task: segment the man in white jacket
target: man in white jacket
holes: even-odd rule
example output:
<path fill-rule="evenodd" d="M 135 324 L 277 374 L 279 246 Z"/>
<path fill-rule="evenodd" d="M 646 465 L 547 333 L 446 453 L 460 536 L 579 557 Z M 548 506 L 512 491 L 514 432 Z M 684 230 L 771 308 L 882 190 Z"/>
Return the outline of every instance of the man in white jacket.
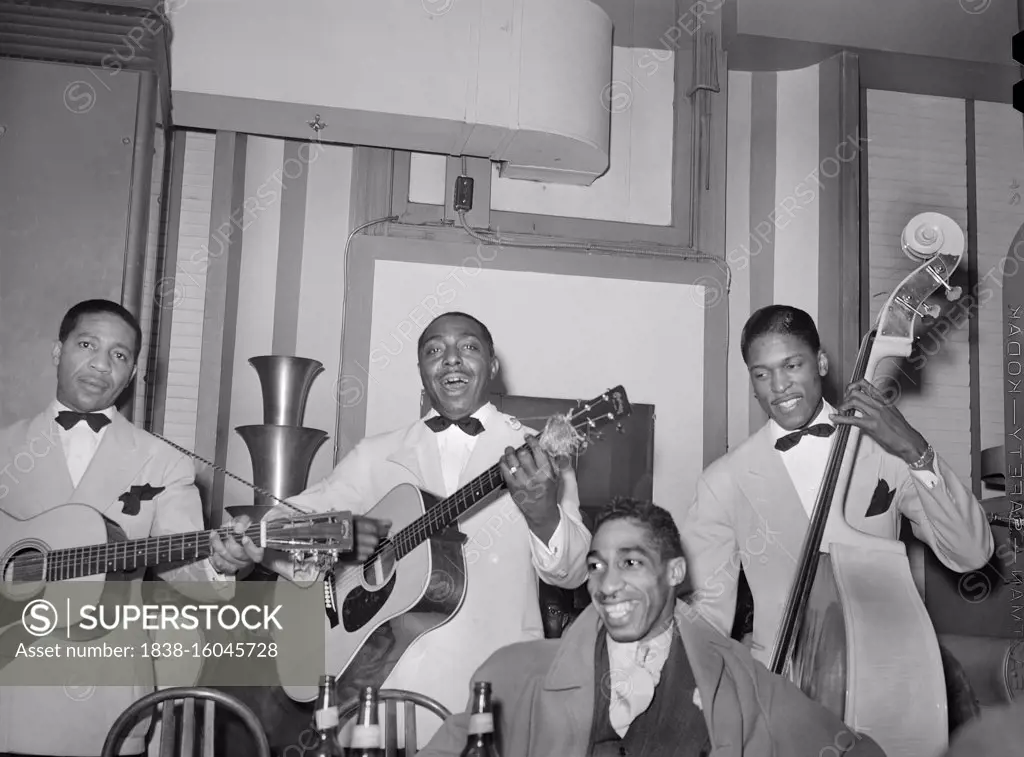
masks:
<path fill-rule="evenodd" d="M 368 643 L 378 649 L 373 664 L 395 665 L 386 679 L 385 687 L 412 690 L 435 698 L 453 712 L 462 708 L 471 675 L 493 652 L 507 644 L 544 637 L 538 592 L 538 578 L 558 587 L 575 588 L 586 582 L 586 557 L 592 535 L 581 520 L 576 476 L 569 462 L 553 460 L 529 434 L 534 433 L 487 401 L 489 385 L 500 369 L 491 334 L 484 324 L 464 313 L 445 313 L 429 324 L 418 341 L 418 360 L 423 389 L 433 409 L 410 426 L 363 439 L 324 480 L 288 500 L 298 508 L 318 511 L 337 510 L 366 513 L 398 484 L 412 484 L 442 500 L 498 462 L 507 491 L 485 499 L 457 523 L 467 541 L 452 554 L 464 557 L 465 600 L 450 621 L 416 639 L 402 652 L 409 625 L 385 623 Z M 435 566 L 431 590 L 443 596 L 461 576 L 461 566 Z M 420 744 L 426 744 L 441 723 L 427 715 L 416 722 Z M 264 562 L 282 575 L 292 578 L 290 562 L 272 555 Z"/>

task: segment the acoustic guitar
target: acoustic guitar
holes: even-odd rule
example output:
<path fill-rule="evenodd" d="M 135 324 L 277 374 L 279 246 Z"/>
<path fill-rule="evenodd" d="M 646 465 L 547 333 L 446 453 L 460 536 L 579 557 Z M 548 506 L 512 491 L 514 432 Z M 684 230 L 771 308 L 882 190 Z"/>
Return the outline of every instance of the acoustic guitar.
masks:
<path fill-rule="evenodd" d="M 409 483 L 395 487 L 365 515 L 370 518 L 391 520 L 393 534 L 380 542 L 374 554 L 364 564 L 344 567 L 329 576 L 324 588 L 328 607 L 335 612 L 337 623 L 325 619 L 325 672 L 336 676 L 341 702 L 353 696 L 364 686 L 380 688 L 412 643 L 451 620 L 461 608 L 466 594 L 466 562 L 463 550 L 464 534 L 457 529 L 457 520 L 494 492 L 506 486 L 497 463 L 443 501 Z M 598 436 L 595 431 L 632 413 L 625 389 L 620 385 L 550 421 L 560 420 L 573 430 L 576 451 Z M 283 684 L 286 694 L 295 702 L 311 702 L 318 693 L 316 680 L 305 686 Z M 289 649 L 275 659 L 280 672 L 291 666 Z M 386 662 L 378 663 L 379 651 L 372 648 L 383 643 L 389 647 Z M 540 435 L 540 446 L 551 454 L 566 454 L 547 445 L 546 432 Z"/>
<path fill-rule="evenodd" d="M 109 605 L 131 601 L 128 582 L 141 577 L 146 568 L 182 561 L 197 561 L 211 555 L 209 530 L 128 540 L 121 528 L 90 506 L 71 503 L 56 508 L 29 519 L 19 520 L 0 509 L 0 670 L 10 663 L 21 643 L 30 646 L 39 639 L 28 631 L 22 618 L 29 604 L 45 599 L 57 613 L 54 629 L 66 629 L 60 636 L 75 641 L 93 641 L 109 633 L 98 623 L 95 629 L 85 630 L 76 622 L 84 605 Z M 300 515 L 302 516 L 251 524 L 245 532 L 258 546 L 295 553 L 334 553 L 350 551 L 354 545 L 352 514 L 344 512 Z M 231 527 L 216 529 L 221 539 L 234 533 Z"/>

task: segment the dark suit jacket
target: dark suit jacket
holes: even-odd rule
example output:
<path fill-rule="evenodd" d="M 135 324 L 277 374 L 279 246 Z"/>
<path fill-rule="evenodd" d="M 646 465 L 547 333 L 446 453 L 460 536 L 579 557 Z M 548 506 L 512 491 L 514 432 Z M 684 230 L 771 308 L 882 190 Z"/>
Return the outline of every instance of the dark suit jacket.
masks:
<path fill-rule="evenodd" d="M 886 757 L 882 751 L 869 737 L 852 734 L 841 720 L 810 699 L 786 679 L 774 675 L 751 657 L 748 648 L 719 634 L 681 600 L 676 604 L 676 625 L 691 665 L 713 748 L 711 757 L 817 757 L 840 754 L 850 757 Z M 493 701 L 499 705 L 496 723 L 502 757 L 586 757 L 593 714 L 595 685 L 594 655 L 600 619 L 591 605 L 577 619 L 561 639 L 525 642 L 506 647 L 493 654 L 474 675 L 474 681 L 491 681 Z M 469 717 L 468 712 L 453 715 L 417 757 L 457 757 L 465 745 Z"/>

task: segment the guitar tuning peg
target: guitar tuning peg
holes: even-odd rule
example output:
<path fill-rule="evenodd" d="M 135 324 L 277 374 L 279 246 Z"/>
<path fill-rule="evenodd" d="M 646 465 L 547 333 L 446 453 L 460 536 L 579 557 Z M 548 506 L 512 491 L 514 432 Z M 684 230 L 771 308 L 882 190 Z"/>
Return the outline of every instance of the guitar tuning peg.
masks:
<path fill-rule="evenodd" d="M 947 288 L 946 297 L 948 301 L 952 302 L 957 300 L 961 297 L 962 293 L 962 288 L 959 286 L 955 286 L 957 287 Z"/>
<path fill-rule="evenodd" d="M 936 318 L 940 315 L 941 311 L 940 307 L 938 305 L 930 304 L 926 304 L 922 306 L 923 315 L 932 318 Z"/>

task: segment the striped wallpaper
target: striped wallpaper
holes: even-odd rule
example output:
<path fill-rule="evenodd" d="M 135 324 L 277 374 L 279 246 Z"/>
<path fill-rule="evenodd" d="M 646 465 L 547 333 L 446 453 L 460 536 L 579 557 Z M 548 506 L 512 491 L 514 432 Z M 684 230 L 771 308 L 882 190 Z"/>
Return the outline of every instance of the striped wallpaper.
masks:
<path fill-rule="evenodd" d="M 227 437 L 226 469 L 252 482 L 252 458 L 235 427 L 263 424 L 262 391 L 257 374 L 247 361 L 253 356 L 270 354 L 293 355 L 319 360 L 325 366 L 309 393 L 303 425 L 327 431 L 330 438 L 319 448 L 310 470 L 310 482 L 328 474 L 333 466 L 333 448 L 337 409 L 335 398 L 340 355 L 343 279 L 343 251 L 348 232 L 352 161 L 352 148 L 249 136 L 246 141 L 242 209 L 235 219 L 242 231 L 241 264 L 237 274 L 237 324 L 230 364 L 230 408 L 217 433 Z M 184 152 L 174 270 L 155 283 L 156 299 L 171 319 L 163 429 L 168 439 L 193 451 L 200 447 L 197 430 L 203 398 L 219 392 L 220 387 L 202 385 L 200 366 L 218 357 L 205 333 L 208 276 L 226 264 L 223 233 L 210 227 L 214 193 L 224 193 L 214 180 L 219 144 L 214 134 L 184 131 Z M 225 478 L 223 500 L 224 506 L 253 504 L 253 490 L 232 479 Z M 211 510 L 217 514 L 222 502 L 214 502 Z M 197 462 L 197 472 L 206 467 Z"/>
<path fill-rule="evenodd" d="M 967 138 L 964 100 L 873 90 L 866 91 L 866 121 L 870 143 L 868 173 L 868 211 L 870 314 L 873 322 L 891 291 L 918 265 L 900 250 L 900 236 L 907 222 L 920 212 L 939 212 L 953 219 L 962 229 L 967 230 Z M 970 350 L 966 317 L 955 320 L 960 326 L 941 336 L 920 330 L 916 350 L 909 359 L 880 366 L 898 389 L 900 409 L 910 423 L 929 440 L 962 480 L 970 483 L 971 465 Z M 967 254 L 965 250 L 957 280 L 966 292 Z"/>
<path fill-rule="evenodd" d="M 726 255 L 733 273 L 730 302 L 729 389 L 729 445 L 732 449 L 766 421 L 754 398 L 740 350 L 740 335 L 745 321 L 755 309 L 773 303 L 794 305 L 807 311 L 817 321 L 826 349 L 833 355 L 832 373 L 838 377 L 844 369 L 835 354 L 840 323 L 838 271 L 840 246 L 838 216 L 840 175 L 856 167 L 859 148 L 857 136 L 841 140 L 837 101 L 840 66 L 838 57 L 804 69 L 781 72 L 729 72 L 728 93 Z"/>
<path fill-rule="evenodd" d="M 349 233 L 349 200 L 351 184 L 352 148 L 264 138 L 248 137 L 245 173 L 245 207 L 249 210 L 243 238 L 232 384 L 227 469 L 245 478 L 252 474 L 251 456 L 240 436 L 232 430 L 238 426 L 262 423 L 262 394 L 257 374 L 247 361 L 255 355 L 294 355 L 319 360 L 325 367 L 311 387 L 303 426 L 325 430 L 330 438 L 319 448 L 310 471 L 310 483 L 331 472 L 336 419 L 335 384 L 339 373 L 345 241 Z M 228 478 L 224 491 L 224 504 L 251 504 L 253 494 L 248 488 Z"/>

